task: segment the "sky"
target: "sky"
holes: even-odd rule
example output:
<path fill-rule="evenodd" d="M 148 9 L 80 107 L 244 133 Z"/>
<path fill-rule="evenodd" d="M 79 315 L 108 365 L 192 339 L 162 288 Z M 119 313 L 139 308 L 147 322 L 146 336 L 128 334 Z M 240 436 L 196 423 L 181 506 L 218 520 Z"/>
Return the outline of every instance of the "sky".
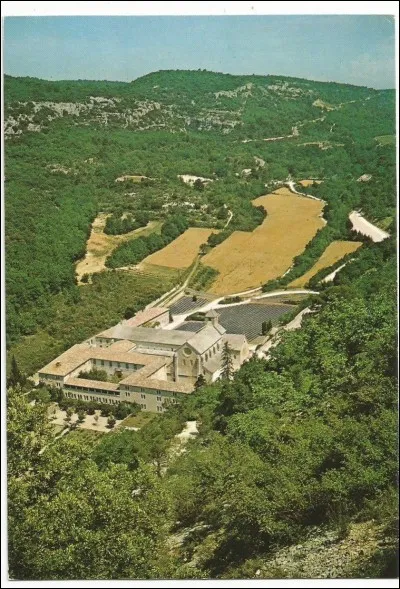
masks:
<path fill-rule="evenodd" d="M 250 16 L 111 16 L 5 17 L 4 22 L 4 73 L 16 76 L 32 76 L 51 80 L 70 79 L 95 79 L 129 81 L 148 73 L 162 69 L 203 69 L 235 74 L 277 74 L 326 81 L 334 81 L 379 88 L 393 88 L 395 84 L 395 30 L 393 17 L 372 15 L 320 15 Z"/>

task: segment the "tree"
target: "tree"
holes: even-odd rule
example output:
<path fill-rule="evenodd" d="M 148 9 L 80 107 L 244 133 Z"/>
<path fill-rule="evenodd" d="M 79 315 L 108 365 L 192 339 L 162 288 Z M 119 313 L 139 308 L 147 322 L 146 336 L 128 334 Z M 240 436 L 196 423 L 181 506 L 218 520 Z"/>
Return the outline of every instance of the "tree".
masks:
<path fill-rule="evenodd" d="M 52 437 L 51 427 L 47 415 L 47 407 L 43 404 L 30 405 L 27 396 L 23 394 L 21 389 L 17 387 L 7 389 L 7 440 L 8 476 L 19 478 L 23 476 L 28 470 L 42 460 L 39 451 L 48 444 Z"/>
<path fill-rule="evenodd" d="M 202 373 L 200 374 L 194 384 L 194 389 L 197 390 L 206 384 L 206 380 Z"/>
<path fill-rule="evenodd" d="M 85 284 L 87 284 L 89 281 L 89 275 L 88 273 L 84 273 L 81 278 L 81 282 Z"/>
<path fill-rule="evenodd" d="M 139 310 L 139 307 L 135 306 L 131 306 L 127 307 L 124 313 L 124 319 L 129 319 L 136 315 L 136 314 Z"/>
<path fill-rule="evenodd" d="M 23 386 L 26 382 L 26 378 L 21 372 L 18 366 L 15 356 L 13 354 L 12 358 L 11 367 L 9 377 L 7 381 L 7 387 L 17 387 L 18 385 Z"/>
<path fill-rule="evenodd" d="M 116 422 L 116 421 L 115 417 L 111 414 L 110 414 L 107 420 L 107 424 L 110 429 L 111 429 L 115 426 Z"/>
<path fill-rule="evenodd" d="M 78 414 L 78 423 L 83 423 L 85 419 L 86 415 L 86 412 L 83 410 L 79 410 L 77 416 Z"/>
<path fill-rule="evenodd" d="M 124 430 L 120 431 L 116 430 L 115 432 L 110 432 L 107 436 L 103 436 L 99 444 L 95 448 L 92 456 L 95 461 L 101 470 L 104 470 L 112 464 L 126 464 L 129 470 L 135 470 L 139 467 L 138 452 L 140 446 L 136 432 L 128 430 Z"/>
<path fill-rule="evenodd" d="M 199 191 L 203 191 L 204 189 L 204 183 L 200 178 L 196 179 L 193 185 L 194 188 Z"/>
<path fill-rule="evenodd" d="M 95 367 L 88 371 L 81 371 L 78 376 L 80 378 L 99 381 L 106 382 L 109 380 L 108 375 L 108 373 L 104 370 Z"/>
<path fill-rule="evenodd" d="M 263 321 L 262 324 L 262 335 L 267 335 L 272 328 L 272 321 L 270 320 L 266 321 Z"/>
<path fill-rule="evenodd" d="M 222 352 L 222 367 L 221 378 L 228 380 L 232 380 L 234 372 L 233 363 L 233 351 L 228 342 L 225 342 Z"/>
<path fill-rule="evenodd" d="M 140 406 L 136 403 L 120 403 L 116 406 L 114 414 L 116 418 L 120 420 L 125 418 L 129 415 L 133 413 L 137 413 L 140 408 Z"/>
<path fill-rule="evenodd" d="M 166 488 L 147 465 L 129 471 L 128 465 L 109 462 L 102 471 L 91 457 L 92 450 L 83 438 L 67 436 L 49 445 L 52 436 L 44 406 L 32 407 L 20 391 L 9 390 L 8 399 L 8 541 L 8 548 L 10 577 L 25 580 L 93 578 L 111 579 L 130 578 L 164 578 L 175 575 L 173 562 L 163 550 L 172 521 L 171 500 Z M 144 491 L 137 495 L 131 491 L 138 488 Z M 45 446 L 47 451 L 38 453 Z"/>

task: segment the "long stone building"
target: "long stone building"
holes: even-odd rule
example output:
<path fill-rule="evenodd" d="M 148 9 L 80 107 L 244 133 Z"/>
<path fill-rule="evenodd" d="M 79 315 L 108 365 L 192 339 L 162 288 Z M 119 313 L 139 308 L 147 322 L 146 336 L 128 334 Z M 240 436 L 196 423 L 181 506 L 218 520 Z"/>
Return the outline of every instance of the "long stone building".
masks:
<path fill-rule="evenodd" d="M 169 320 L 169 309 L 158 308 L 143 311 L 134 317 L 100 333 L 83 343 L 72 347 L 39 371 L 39 380 L 63 389 L 65 396 L 84 400 L 114 404 L 122 402 L 137 402 L 144 411 L 162 412 L 167 406 L 193 391 L 196 380 L 202 374 L 207 382 L 215 380 L 221 374 L 223 345 L 227 342 L 231 348 L 234 368 L 238 368 L 249 355 L 248 343 L 244 335 L 228 334 L 218 321 L 218 314 L 214 311 L 208 311 L 204 325 L 199 331 L 163 329 Z M 94 369 L 105 370 L 113 382 L 98 381 L 80 377 L 81 372 L 89 372 Z"/>

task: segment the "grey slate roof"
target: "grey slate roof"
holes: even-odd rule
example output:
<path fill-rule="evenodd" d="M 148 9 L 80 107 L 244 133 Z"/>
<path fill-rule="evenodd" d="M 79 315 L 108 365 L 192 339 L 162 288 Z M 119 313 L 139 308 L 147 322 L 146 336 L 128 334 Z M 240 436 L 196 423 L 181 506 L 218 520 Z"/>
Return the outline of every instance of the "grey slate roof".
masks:
<path fill-rule="evenodd" d="M 188 340 L 188 344 L 194 348 L 194 350 L 201 354 L 208 350 L 212 346 L 218 342 L 221 338 L 221 335 L 216 328 L 208 323 L 203 329 L 198 332 L 193 336 Z"/>

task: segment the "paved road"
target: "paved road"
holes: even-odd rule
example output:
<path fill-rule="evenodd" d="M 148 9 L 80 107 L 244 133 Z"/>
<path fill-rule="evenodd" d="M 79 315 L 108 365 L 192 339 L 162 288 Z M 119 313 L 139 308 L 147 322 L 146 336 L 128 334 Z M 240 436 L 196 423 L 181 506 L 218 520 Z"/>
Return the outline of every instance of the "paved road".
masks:
<path fill-rule="evenodd" d="M 365 235 L 371 238 L 373 242 L 380 242 L 391 236 L 386 232 L 371 223 L 364 218 L 361 214 L 356 211 L 352 211 L 349 216 L 349 218 L 353 226 L 353 229 L 357 231 L 363 235 Z"/>

